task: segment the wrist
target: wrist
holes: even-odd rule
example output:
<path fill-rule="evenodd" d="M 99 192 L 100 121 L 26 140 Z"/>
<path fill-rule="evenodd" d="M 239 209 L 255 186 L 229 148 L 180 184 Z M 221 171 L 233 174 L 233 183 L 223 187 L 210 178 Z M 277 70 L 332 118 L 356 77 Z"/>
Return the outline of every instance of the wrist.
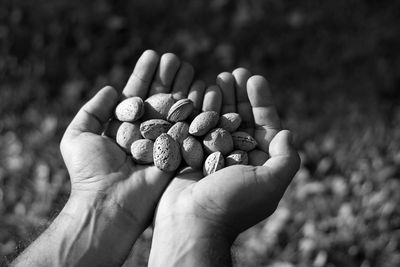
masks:
<path fill-rule="evenodd" d="M 118 220 L 114 220 L 113 216 L 119 212 L 109 214 L 108 209 L 99 209 L 99 203 L 92 198 L 86 198 L 72 194 L 70 198 L 63 209 L 44 233 L 36 240 L 13 262 L 12 266 L 121 266 L 128 255 L 132 247 L 135 240 L 134 234 L 128 233 L 124 223 L 119 223 Z M 131 228 L 136 229 L 133 225 Z"/>
<path fill-rule="evenodd" d="M 157 221 L 154 228 L 152 244 L 149 262 L 149 266 L 231 266 L 231 248 L 235 237 L 229 233 L 226 228 L 213 222 L 187 215 L 183 216 L 171 217 L 165 220 Z"/>
<path fill-rule="evenodd" d="M 67 235 L 64 241 L 63 247 L 70 248 L 70 255 L 65 255 L 66 258 L 78 258 L 74 255 L 80 256 L 80 261 L 78 265 L 87 266 L 121 266 L 128 255 L 135 242 L 142 232 L 144 228 L 135 217 L 124 210 L 115 202 L 100 194 L 95 195 L 72 192 L 68 201 L 58 217 L 63 224 L 67 222 L 69 226 L 66 230 Z"/>
<path fill-rule="evenodd" d="M 72 217 L 70 218 L 79 219 L 84 214 L 88 213 L 94 219 L 101 219 L 105 227 L 109 227 L 111 229 L 118 229 L 122 231 L 127 231 L 137 237 L 143 232 L 138 229 L 144 229 L 148 226 L 145 222 L 141 221 L 134 215 L 122 208 L 118 202 L 110 199 L 109 194 L 105 193 L 78 192 L 72 191 L 68 201 L 60 213 L 61 216 Z"/>
<path fill-rule="evenodd" d="M 49 229 L 50 233 L 56 240 L 52 241 L 54 249 L 56 253 L 50 253 L 58 258 L 54 259 L 62 266 L 121 266 L 128 255 L 134 243 L 140 234 L 137 226 L 131 224 L 130 216 L 121 211 L 118 207 L 99 197 L 72 193 L 67 203 Z"/>

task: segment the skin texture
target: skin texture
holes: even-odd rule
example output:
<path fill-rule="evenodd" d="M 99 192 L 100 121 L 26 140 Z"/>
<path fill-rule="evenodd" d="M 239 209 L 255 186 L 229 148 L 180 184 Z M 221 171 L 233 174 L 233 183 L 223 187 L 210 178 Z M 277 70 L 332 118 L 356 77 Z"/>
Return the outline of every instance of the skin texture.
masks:
<path fill-rule="evenodd" d="M 61 152 L 70 175 L 71 183 L 71 195 L 66 205 L 50 227 L 15 260 L 14 266 L 121 266 L 137 238 L 151 223 L 158 200 L 174 174 L 160 171 L 153 165 L 138 165 L 110 138 L 102 134 L 106 123 L 112 117 L 114 108 L 121 99 L 132 96 L 147 97 L 160 91 L 167 92 L 172 90 L 175 77 L 181 63 L 174 54 L 165 54 L 160 57 L 155 51 L 147 50 L 140 57 L 128 82 L 121 95 L 111 87 L 106 87 L 101 90 L 87 103 L 83 106 L 66 130 L 60 145 Z M 179 82 L 182 94 L 176 86 L 173 93 L 186 95 L 192 82 L 190 78 Z"/>
<path fill-rule="evenodd" d="M 184 169 L 172 180 L 160 200 L 155 216 L 153 239 L 149 262 L 149 266 L 231 266 L 230 247 L 238 234 L 266 218 L 273 213 L 291 180 L 297 171 L 300 163 L 299 157 L 291 143 L 291 133 L 286 130 L 280 130 L 280 125 L 267 82 L 262 76 L 251 76 L 249 71 L 245 69 L 236 69 L 232 74 L 224 73 L 218 76 L 217 81 L 218 87 L 213 86 L 208 88 L 203 99 L 203 110 L 210 110 L 228 112 L 238 112 L 245 122 L 243 130 L 254 135 L 264 153 L 269 152 L 271 157 L 261 166 L 233 166 L 225 168 L 206 177 L 201 172 L 188 168 Z"/>
<path fill-rule="evenodd" d="M 217 84 L 206 88 L 203 82 L 193 82 L 192 68 L 170 53 L 159 56 L 155 51 L 147 50 L 140 57 L 130 78 L 121 95 L 111 87 L 104 87 L 79 111 L 67 129 L 61 142 L 60 149 L 71 178 L 71 195 L 65 207 L 47 230 L 13 262 L 11 266 L 122 266 L 136 240 L 153 219 L 154 225 L 154 234 L 149 262 L 149 266 L 231 266 L 230 247 L 237 235 L 270 215 L 275 209 L 299 166 L 299 156 L 291 144 L 291 135 L 289 131 L 281 131 L 279 119 L 266 80 L 260 76 L 252 76 L 247 69 L 237 69 L 232 73 L 223 74 L 224 78 L 217 80 Z M 186 168 L 178 173 L 161 171 L 152 165 L 138 165 L 110 138 L 102 134 L 118 102 L 126 97 L 135 96 L 145 98 L 159 92 L 170 93 L 177 99 L 189 97 L 198 111 L 237 112 L 243 117 L 243 130 L 253 135 L 264 153 L 269 152 L 270 158 L 261 166 L 231 166 L 206 177 L 201 172 Z M 130 265 L 128 260 L 124 266 Z"/>

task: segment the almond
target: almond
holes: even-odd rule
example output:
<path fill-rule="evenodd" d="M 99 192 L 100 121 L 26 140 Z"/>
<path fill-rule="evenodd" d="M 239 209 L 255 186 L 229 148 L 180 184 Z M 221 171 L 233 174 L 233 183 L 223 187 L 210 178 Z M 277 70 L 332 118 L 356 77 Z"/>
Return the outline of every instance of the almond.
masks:
<path fill-rule="evenodd" d="M 142 138 L 140 132 L 140 127 L 138 123 L 135 123 L 123 122 L 118 129 L 116 135 L 116 140 L 117 144 L 121 146 L 127 153 L 130 153 L 132 143 L 137 140 Z"/>
<path fill-rule="evenodd" d="M 185 122 L 177 122 L 169 129 L 167 133 L 180 144 L 182 144 L 183 140 L 188 137 L 189 124 Z"/>
<path fill-rule="evenodd" d="M 219 118 L 219 116 L 217 112 L 213 111 L 205 111 L 196 116 L 191 123 L 189 129 L 189 133 L 195 136 L 200 136 L 204 135 L 218 124 Z"/>
<path fill-rule="evenodd" d="M 237 113 L 225 113 L 227 114 L 223 114 L 220 118 L 218 127 L 222 128 L 226 130 L 231 133 L 236 131 L 240 125 L 242 121 L 241 116 Z"/>
<path fill-rule="evenodd" d="M 153 119 L 162 119 L 166 120 L 170 109 L 174 103 L 175 102 L 171 95 L 172 94 L 159 93 L 151 96 L 147 99 L 144 102 L 144 113 L 143 118 L 144 120 Z"/>
<path fill-rule="evenodd" d="M 219 151 L 224 155 L 228 154 L 229 153 L 233 150 L 233 141 L 231 136 L 229 132 L 221 128 L 216 128 L 208 133 L 204 138 L 203 142 L 206 152 L 209 153 Z"/>
<path fill-rule="evenodd" d="M 115 116 L 118 120 L 126 122 L 132 122 L 137 120 L 142 117 L 142 116 L 144 112 L 144 104 L 141 98 L 139 97 L 131 97 L 124 100 L 118 104 L 115 110 Z"/>
<path fill-rule="evenodd" d="M 226 157 L 226 162 L 225 160 L 226 166 L 237 165 L 247 165 L 248 163 L 248 156 L 247 152 L 240 150 L 235 150 Z"/>
<path fill-rule="evenodd" d="M 203 163 L 204 157 L 203 149 L 201 144 L 197 139 L 192 136 L 188 136 L 183 142 L 181 148 L 182 156 L 184 160 L 188 165 L 189 166 L 195 169 L 201 169 Z"/>
<path fill-rule="evenodd" d="M 172 137 L 165 133 L 162 133 L 155 141 L 153 149 L 153 157 L 154 163 L 156 167 L 163 171 L 172 171 L 176 170 L 179 166 L 181 162 L 181 155 L 179 145 Z"/>
<path fill-rule="evenodd" d="M 160 135 L 160 134 L 165 133 L 171 128 L 172 124 L 164 120 L 160 119 L 152 119 L 145 121 L 140 124 L 140 131 L 142 136 L 147 139 L 154 140 Z"/>
<path fill-rule="evenodd" d="M 257 146 L 257 142 L 256 141 L 252 136 L 245 132 L 238 131 L 233 133 L 232 132 L 232 137 L 235 149 L 242 150 L 247 152 L 252 150 Z"/>
<path fill-rule="evenodd" d="M 131 153 L 134 160 L 136 162 L 140 164 L 149 164 L 153 162 L 153 147 L 154 143 L 152 140 L 146 139 L 139 139 L 132 143 L 131 148 Z"/>
<path fill-rule="evenodd" d="M 223 156 L 221 152 L 217 151 L 209 155 L 204 162 L 203 173 L 205 176 L 209 175 L 223 168 L 224 168 L 224 160 Z"/>
<path fill-rule="evenodd" d="M 183 121 L 189 117 L 189 116 L 193 111 L 194 107 L 193 102 L 189 99 L 180 99 L 182 100 L 178 100 L 175 104 L 173 104 L 168 113 L 167 120 L 173 122 Z"/>

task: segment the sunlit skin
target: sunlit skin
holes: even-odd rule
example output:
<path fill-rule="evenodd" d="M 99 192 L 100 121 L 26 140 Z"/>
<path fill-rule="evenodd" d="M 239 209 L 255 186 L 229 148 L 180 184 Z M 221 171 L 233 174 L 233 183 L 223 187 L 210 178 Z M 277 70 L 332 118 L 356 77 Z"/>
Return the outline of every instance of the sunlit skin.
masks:
<path fill-rule="evenodd" d="M 180 99 L 190 91 L 194 100 L 201 96 L 205 86 L 201 81 L 193 81 L 194 71 L 192 65 L 181 61 L 173 54 L 169 53 L 159 56 L 156 52 L 148 50 L 141 55 L 128 82 L 120 95 L 113 87 L 104 87 L 87 103 L 79 111 L 68 127 L 61 141 L 60 149 L 71 178 L 71 195 L 65 207 L 49 229 L 24 252 L 14 263 L 23 265 L 27 263 L 43 265 L 52 265 L 61 249 L 69 246 L 70 250 L 62 254 L 65 259 L 56 259 L 61 264 L 65 261 L 71 265 L 87 263 L 120 266 L 126 258 L 135 241 L 151 223 L 156 205 L 164 190 L 175 173 L 162 172 L 153 165 L 138 165 L 110 138 L 103 134 L 108 121 L 113 117 L 115 107 L 121 99 L 132 96 L 138 96 L 144 99 L 150 95 L 162 92 L 170 92 L 175 99 Z M 57 241 L 60 245 L 60 250 L 55 243 L 51 249 L 45 248 L 44 243 L 55 238 L 56 234 L 60 235 Z M 71 230 L 75 235 L 73 240 L 69 242 L 66 230 Z M 41 254 L 41 259 L 32 257 L 32 253 Z M 72 229 L 77 226 L 81 229 Z M 108 256 L 113 259 L 104 259 Z M 115 243 L 119 245 L 109 246 Z"/>
<path fill-rule="evenodd" d="M 252 226 L 271 215 L 276 208 L 286 189 L 299 167 L 300 162 L 299 157 L 291 143 L 291 135 L 289 131 L 280 129 L 280 121 L 271 96 L 270 90 L 266 81 L 262 76 L 252 76 L 248 70 L 241 68 L 231 73 L 223 73 L 218 76 L 217 81 L 218 87 L 210 87 L 205 94 L 202 106 L 203 111 L 212 110 L 223 113 L 232 112 L 238 112 L 243 118 L 243 130 L 253 135 L 259 144 L 259 149 L 271 156 L 262 166 L 231 166 L 205 177 L 202 171 L 187 168 L 181 171 L 171 182 L 164 193 L 160 201 L 156 212 L 154 233 L 150 258 L 150 266 L 170 266 L 184 264 L 195 264 L 199 266 L 218 266 L 231 264 L 229 250 L 230 246 L 239 233 Z M 216 251 L 220 254 L 220 258 L 211 257 Z M 214 248 L 213 243 L 219 244 Z"/>
<path fill-rule="evenodd" d="M 268 84 L 262 76 L 253 76 L 245 69 L 237 69 L 231 73 L 220 73 L 215 84 L 206 88 L 203 82 L 194 80 L 194 70 L 190 64 L 179 60 L 174 54 L 167 53 L 160 56 L 155 51 L 147 50 L 140 57 L 121 95 L 113 87 L 105 87 L 81 108 L 67 129 L 60 144 L 61 151 L 71 179 L 71 196 L 63 210 L 46 232 L 40 237 L 15 261 L 13 265 L 46 266 L 65 265 L 120 266 L 126 259 L 136 240 L 149 225 L 154 221 L 154 232 L 150 262 L 151 266 L 165 266 L 183 263 L 208 266 L 218 265 L 219 261 L 205 262 L 202 253 L 208 253 L 213 246 L 220 250 L 221 261 L 228 262 L 230 245 L 239 233 L 269 216 L 274 210 L 298 168 L 299 158 L 291 143 L 291 134 L 287 131 L 281 131 L 279 117 L 273 104 Z M 176 172 L 164 172 L 151 165 L 139 165 L 110 138 L 103 134 L 108 121 L 112 118 L 115 107 L 122 98 L 137 96 L 144 99 L 156 93 L 169 93 L 177 100 L 187 97 L 193 101 L 196 113 L 211 110 L 222 113 L 237 112 L 243 117 L 243 129 L 255 137 L 262 152 L 270 154 L 270 159 L 262 166 L 231 166 L 204 178 L 201 170 L 184 169 Z M 193 254 L 192 248 L 197 247 L 198 254 Z"/>
<path fill-rule="evenodd" d="M 122 98 L 130 96 L 139 96 L 144 98 L 164 90 L 169 90 L 173 88 L 172 80 L 169 76 L 182 72 L 191 72 L 185 69 L 190 67 L 185 67 L 174 54 L 164 54 L 161 58 L 153 51 L 145 51 L 136 65 L 135 69 L 121 95 L 114 89 L 110 87 L 103 88 L 97 95 L 82 108 L 67 129 L 61 143 L 61 151 L 70 174 L 72 187 L 72 194 L 80 197 L 99 198 L 110 203 L 130 216 L 134 224 L 141 232 L 147 227 L 152 218 L 152 214 L 160 196 L 174 174 L 161 171 L 153 165 L 139 165 L 134 163 L 131 157 L 127 154 L 109 137 L 102 135 L 106 122 L 112 117 L 114 108 Z M 189 90 L 190 83 L 185 86 Z M 192 80 L 193 74 L 188 77 Z"/>

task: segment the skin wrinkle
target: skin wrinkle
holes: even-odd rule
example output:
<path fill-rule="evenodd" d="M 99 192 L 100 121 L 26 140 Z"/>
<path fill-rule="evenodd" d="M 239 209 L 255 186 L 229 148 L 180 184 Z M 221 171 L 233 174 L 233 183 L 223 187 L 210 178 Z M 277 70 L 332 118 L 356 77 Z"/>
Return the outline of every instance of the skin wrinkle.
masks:
<path fill-rule="evenodd" d="M 76 176 L 74 179 L 74 180 L 79 179 L 78 183 L 87 182 L 86 180 L 96 180 L 94 178 L 98 175 L 91 175 L 90 177 L 86 176 L 80 177 L 81 176 Z M 121 165 L 116 168 L 119 171 L 115 172 L 111 172 L 106 174 L 108 175 L 115 174 L 115 175 L 119 174 L 120 170 L 125 166 L 126 166 L 127 161 L 131 160 L 130 159 L 125 153 L 125 160 Z M 133 171 L 131 167 L 131 172 L 135 171 L 134 170 Z M 75 184 L 73 181 L 72 184 Z M 92 181 L 94 182 L 96 181 Z M 85 179 L 82 179 L 83 178 Z"/>
<path fill-rule="evenodd" d="M 158 91 L 159 93 L 161 88 L 162 89 L 161 92 L 164 92 L 169 90 L 171 85 L 166 85 L 159 81 L 153 81 L 153 82 L 151 86 L 153 90 L 156 90 L 155 95 Z"/>
<path fill-rule="evenodd" d="M 134 222 L 134 224 L 139 225 L 137 226 L 141 225 L 138 218 L 134 214 L 129 212 L 123 208 L 123 207 L 116 199 L 107 197 L 110 195 L 113 196 L 107 192 L 101 191 L 97 191 L 97 193 L 101 196 L 98 200 L 104 207 L 104 203 L 108 202 L 109 200 L 111 205 L 106 205 L 111 207 L 115 206 L 117 209 L 117 211 L 126 216 Z M 82 192 L 83 191 L 89 192 L 92 190 L 86 190 L 85 187 L 77 187 L 79 188 L 74 187 L 74 190 Z M 99 209 L 97 208 L 95 207 L 95 209 Z M 92 181 L 95 182 L 97 181 Z M 101 208 L 102 209 L 105 207 Z"/>
<path fill-rule="evenodd" d="M 123 214 L 127 216 L 133 222 L 132 224 L 134 225 L 141 226 L 141 223 L 138 221 L 140 221 L 136 215 L 133 214 L 135 213 L 129 212 L 125 209 L 123 207 L 118 201 L 113 198 L 106 198 L 111 201 L 111 204 L 114 204 L 118 211 L 119 211 Z"/>
<path fill-rule="evenodd" d="M 195 197 L 193 197 L 194 202 L 203 210 L 205 211 L 205 213 L 209 212 L 214 213 L 214 210 L 222 210 L 222 208 L 218 206 L 216 202 L 212 199 L 207 196 L 208 202 L 210 202 L 216 207 L 215 209 L 211 209 L 208 207 L 204 206 L 201 202 L 197 201 L 197 198 Z M 193 189 L 190 191 L 194 192 Z"/>
<path fill-rule="evenodd" d="M 82 109 L 82 111 L 86 113 L 88 115 L 93 118 L 101 125 L 107 122 L 108 120 L 108 118 L 105 120 L 104 121 L 98 117 L 98 116 L 91 112 L 87 110 L 87 106 L 84 106 Z M 90 103 L 89 101 L 88 103 Z M 110 109 L 112 109 L 111 107 Z"/>
<path fill-rule="evenodd" d="M 257 167 L 251 166 L 253 167 L 243 169 L 243 173 L 244 177 L 248 177 L 244 180 L 247 180 L 259 186 L 257 187 L 263 188 L 267 191 L 266 195 L 273 196 L 272 200 L 269 204 L 273 203 L 275 205 L 270 208 L 266 210 L 265 211 L 268 217 L 275 211 L 277 206 L 279 203 L 280 196 L 276 202 L 274 195 L 277 191 L 272 191 L 271 192 L 270 187 L 266 187 L 266 181 L 270 181 L 275 177 L 271 175 L 269 168 L 265 166 L 261 167 Z M 259 168 L 264 168 L 264 170 L 268 170 L 264 173 L 266 174 L 263 173 L 263 177 L 257 172 L 261 169 Z M 272 188 L 276 188 L 273 185 Z M 255 216 L 259 217 L 258 215 Z"/>
<path fill-rule="evenodd" d="M 101 157 L 98 152 L 119 150 L 118 146 L 109 149 L 109 143 L 97 138 L 96 131 L 88 132 L 94 129 L 102 128 L 102 110 L 96 106 L 94 101 L 85 106 L 77 121 L 81 121 L 82 125 L 74 123 L 84 144 L 95 145 L 97 140 L 103 141 L 102 145 L 95 146 L 91 149 L 73 149 L 76 147 L 67 148 L 71 152 L 81 152 L 86 150 L 87 154 L 95 153 L 91 158 L 82 156 L 77 160 L 69 158 L 79 175 L 80 181 L 75 180 L 74 192 L 78 191 L 71 207 L 78 210 L 69 209 L 69 216 L 79 216 L 81 201 L 90 200 L 83 209 L 83 215 L 76 224 L 70 221 L 63 225 L 63 220 L 54 225 L 74 232 L 69 236 L 64 235 L 64 239 L 57 241 L 61 248 L 59 261 L 63 264 L 73 264 L 75 260 L 77 265 L 86 266 L 90 265 L 89 259 L 98 256 L 108 256 L 106 260 L 101 257 L 100 265 L 106 265 L 117 253 L 110 253 L 112 244 L 109 240 L 117 241 L 116 249 L 125 253 L 123 236 L 129 236 L 127 244 L 133 245 L 132 228 L 146 226 L 146 221 L 153 216 L 154 209 L 167 184 L 171 183 L 172 174 L 162 173 L 154 167 L 136 167 L 131 158 L 124 153 L 115 157 L 122 165 L 115 167 L 111 157 Z M 213 188 L 194 183 L 185 183 L 161 208 L 176 208 L 180 211 L 173 214 L 164 211 L 166 222 L 161 223 L 166 234 L 162 240 L 167 248 L 172 245 L 164 241 L 174 241 L 173 254 L 180 263 L 189 262 L 187 257 L 193 249 L 202 248 L 206 257 L 196 258 L 204 264 L 208 257 L 225 260 L 226 253 L 218 254 L 222 251 L 228 252 L 232 244 L 227 248 L 221 246 L 222 250 L 218 250 L 219 245 L 225 245 L 230 242 L 220 242 L 236 238 L 236 234 L 241 231 L 241 220 L 253 221 L 265 213 L 265 201 L 273 201 L 280 192 L 274 193 L 270 186 L 280 182 L 278 175 L 271 177 L 276 170 L 272 167 L 243 167 L 241 176 L 235 177 L 237 173 L 231 172 L 235 182 L 232 186 L 215 183 Z M 147 81 L 133 71 L 133 81 L 147 85 L 146 94 L 152 90 L 158 91 L 171 89 L 167 78 L 160 74 L 155 80 Z M 246 94 L 237 105 L 244 115 L 244 124 L 255 125 L 253 111 Z M 182 243 L 171 235 L 171 226 L 177 226 L 178 237 L 188 237 L 188 243 Z M 110 106 L 107 102 L 111 91 L 99 97 L 103 110 Z M 211 96 L 221 101 L 222 91 L 217 85 Z M 143 193 L 151 193 L 150 196 L 131 194 L 138 185 Z M 272 112 L 271 115 L 258 116 L 259 120 L 274 118 Z M 215 175 L 204 179 L 206 183 L 219 177 Z M 266 128 L 261 127 L 266 136 L 273 135 Z M 238 79 L 242 81 L 241 69 L 237 73 Z M 257 193 L 266 193 L 267 197 L 261 198 Z M 107 231 L 108 226 L 114 226 L 114 231 Z M 168 178 L 158 183 L 154 180 L 161 178 Z M 213 198 L 214 193 L 222 193 L 219 197 Z M 99 168 L 104 170 L 104 175 L 99 175 Z M 184 235 L 183 226 L 190 230 Z M 199 246 L 198 241 L 203 241 L 204 247 Z M 93 163 L 93 170 L 89 170 L 92 159 Z M 89 192 L 79 194 L 80 189 Z M 234 87 L 233 94 L 242 94 L 237 92 Z M 77 232 L 70 226 L 77 226 Z M 248 213 L 254 208 L 255 214 Z M 190 198 L 178 198 L 186 195 Z M 280 155 L 273 158 L 280 160 Z M 152 76 L 159 75 L 153 71 Z M 222 103 L 218 103 L 219 111 Z M 209 190 L 203 192 L 200 188 Z M 179 76 L 179 72 L 172 77 Z M 254 203 L 259 205 L 253 208 Z M 90 186 L 95 187 L 89 191 Z M 152 210 L 142 209 L 147 207 Z M 77 141 L 74 145 L 80 145 Z"/>
<path fill-rule="evenodd" d="M 83 234 L 83 231 L 87 228 L 85 227 L 88 223 L 88 221 L 93 221 L 90 218 L 90 212 L 88 213 L 80 214 L 81 218 L 80 223 L 78 226 L 78 231 L 74 231 L 68 235 L 68 238 L 61 241 L 61 245 L 59 253 L 59 256 L 57 260 L 58 266 L 70 266 L 70 261 L 68 260 L 73 252 L 73 248 Z M 85 239 L 87 240 L 86 244 L 90 244 L 92 241 L 92 231 L 93 231 L 91 227 L 89 227 L 89 236 Z M 81 255 L 83 255 L 82 251 L 87 251 L 88 245 L 83 248 L 80 244 Z M 77 219 L 73 216 L 69 215 L 70 219 Z M 88 224 L 91 225 L 91 222 Z M 76 252 L 75 255 L 76 257 Z"/>
<path fill-rule="evenodd" d="M 237 232 L 237 229 L 233 228 L 230 226 L 226 224 L 221 222 L 217 222 L 216 220 L 213 220 L 213 218 L 207 217 L 206 219 L 209 221 L 213 222 L 216 225 L 220 225 L 223 227 L 219 229 L 227 229 L 227 232 L 230 233 L 229 235 L 231 235 L 231 233 L 233 233 Z M 194 197 L 193 198 L 194 202 L 203 210 L 206 212 L 203 214 L 206 214 L 211 211 L 211 215 L 213 212 L 213 210 L 203 205 L 195 199 L 198 199 Z M 217 203 L 212 199 L 208 198 L 208 200 L 221 210 L 222 210 L 222 208 L 215 204 Z M 194 193 L 193 188 L 195 187 L 193 187 L 192 186 L 191 191 L 192 196 Z"/>
<path fill-rule="evenodd" d="M 133 77 L 146 84 L 150 84 L 152 80 L 152 79 L 148 81 L 144 79 L 138 75 L 133 71 L 132 74 Z"/>
<path fill-rule="evenodd" d="M 56 266 L 69 266 L 70 264 L 68 259 L 72 259 L 70 254 L 74 254 L 73 247 L 81 240 L 85 240 L 84 247 L 80 242 L 79 244 L 80 248 L 84 251 L 88 251 L 92 243 L 97 249 L 101 247 L 100 240 L 95 239 L 94 237 L 99 230 L 100 225 L 99 223 L 104 220 L 108 223 L 112 223 L 111 215 L 104 211 L 108 211 L 110 207 L 108 204 L 107 206 L 98 204 L 97 205 L 89 208 L 87 213 L 81 214 L 78 216 L 83 218 L 78 226 L 76 226 L 79 230 L 68 236 L 68 240 L 71 242 L 61 242 L 61 251 L 65 251 L 65 253 L 60 254 L 59 259 L 64 264 L 60 264 Z M 103 193 L 103 200 L 98 199 L 97 203 L 105 203 L 110 201 L 112 207 L 116 207 L 118 212 L 123 210 L 122 214 L 126 214 L 129 216 L 124 210 L 118 203 L 107 198 L 107 193 Z M 78 266 L 90 266 L 84 258 L 78 259 Z M 135 224 L 139 226 L 139 224 L 136 218 L 129 218 L 134 220 L 132 225 L 133 229 Z M 65 216 L 76 219 L 73 215 L 67 213 L 63 213 L 64 217 Z M 86 253 L 80 251 L 82 255 Z M 107 266 L 107 263 L 104 264 Z"/>

